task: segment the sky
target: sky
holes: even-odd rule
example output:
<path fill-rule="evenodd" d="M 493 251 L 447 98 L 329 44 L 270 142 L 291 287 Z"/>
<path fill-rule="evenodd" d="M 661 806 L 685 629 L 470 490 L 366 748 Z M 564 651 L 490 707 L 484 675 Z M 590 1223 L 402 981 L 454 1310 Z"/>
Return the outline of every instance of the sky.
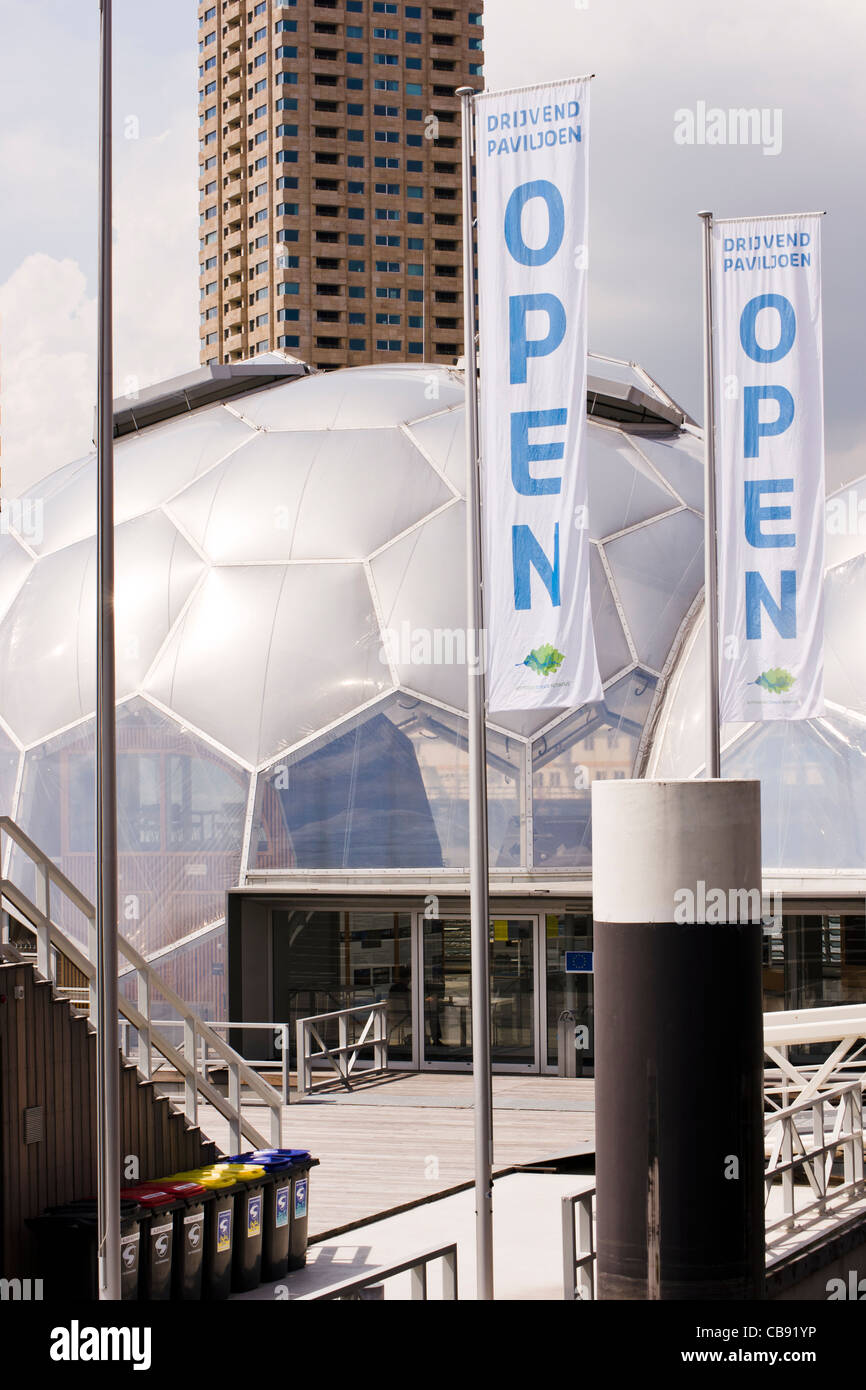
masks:
<path fill-rule="evenodd" d="M 854 0 L 727 0 L 723 6 L 695 0 L 485 0 L 485 81 L 493 90 L 593 72 L 590 124 L 590 346 L 596 351 L 639 362 L 698 420 L 702 415 L 700 240 L 697 212 L 706 207 L 723 216 L 827 209 L 823 230 L 827 472 L 831 487 L 866 473 L 866 393 L 863 380 L 866 267 L 861 232 L 866 171 L 866 92 L 861 65 L 866 46 L 866 3 Z M 5 498 L 33 490 L 39 478 L 90 448 L 95 395 L 98 15 L 97 0 L 0 0 L 0 207 L 0 434 Z M 115 229 L 116 395 L 198 366 L 197 18 L 195 0 L 115 0 Z M 767 146 L 679 144 L 684 111 L 697 114 L 701 102 L 707 109 L 754 108 L 767 111 Z"/>

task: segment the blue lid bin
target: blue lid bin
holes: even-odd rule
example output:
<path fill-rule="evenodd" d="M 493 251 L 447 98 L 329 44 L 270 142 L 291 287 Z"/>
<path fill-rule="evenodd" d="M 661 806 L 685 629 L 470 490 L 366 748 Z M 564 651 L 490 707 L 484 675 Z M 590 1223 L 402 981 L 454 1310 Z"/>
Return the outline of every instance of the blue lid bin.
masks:
<path fill-rule="evenodd" d="M 262 1256 L 262 1283 L 282 1279 L 288 1271 L 302 1268 L 306 1262 L 308 1243 L 309 1176 L 311 1168 L 319 1163 L 308 1150 L 275 1148 L 238 1155 L 233 1161 L 255 1164 L 265 1169 L 275 1180 L 265 1195 L 264 1232 Z"/>

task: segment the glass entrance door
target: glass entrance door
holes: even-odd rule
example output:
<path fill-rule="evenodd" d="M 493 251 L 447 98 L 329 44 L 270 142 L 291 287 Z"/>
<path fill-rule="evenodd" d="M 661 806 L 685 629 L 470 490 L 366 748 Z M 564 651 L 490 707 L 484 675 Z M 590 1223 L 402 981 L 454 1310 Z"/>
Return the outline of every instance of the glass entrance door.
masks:
<path fill-rule="evenodd" d="M 439 919 L 421 918 L 423 941 L 423 1064 L 435 1066 L 454 1064 L 470 1066 L 472 1055 L 471 1008 L 471 943 L 469 918 L 456 917 Z M 494 1064 L 537 1070 L 536 1023 L 535 918 L 493 919 L 490 924 L 491 1020 L 491 1056 Z"/>

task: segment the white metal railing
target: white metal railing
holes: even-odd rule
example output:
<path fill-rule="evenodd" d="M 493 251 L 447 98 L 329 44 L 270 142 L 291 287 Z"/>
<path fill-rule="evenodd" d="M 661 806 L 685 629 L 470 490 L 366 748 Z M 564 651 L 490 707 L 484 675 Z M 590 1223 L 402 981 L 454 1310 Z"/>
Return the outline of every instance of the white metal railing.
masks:
<path fill-rule="evenodd" d="M 596 1264 L 594 1209 L 596 1190 L 593 1188 L 565 1195 L 561 1198 L 563 1245 L 563 1296 L 565 1301 L 592 1301 L 595 1297 L 595 1272 Z"/>
<path fill-rule="evenodd" d="M 442 1298 L 447 1301 L 458 1300 L 457 1253 L 456 1243 L 430 1250 L 414 1256 L 401 1263 L 380 1267 L 365 1275 L 343 1281 L 324 1290 L 298 1296 L 301 1301 L 358 1301 L 364 1289 L 382 1285 L 385 1281 L 406 1273 L 410 1274 L 410 1300 L 429 1301 L 428 1267 L 438 1260 L 442 1260 Z"/>
<path fill-rule="evenodd" d="M 863 1097 L 860 1082 L 854 1081 L 809 1097 L 765 1117 L 765 1130 L 770 1150 L 765 1176 L 765 1198 L 768 1205 L 775 1185 L 781 1182 L 783 1214 L 778 1220 L 768 1221 L 766 1227 L 768 1248 L 788 1238 L 793 1231 L 839 1213 L 839 1209 L 866 1197 L 864 1173 Z M 843 1165 L 842 1180 L 832 1185 L 830 1180 L 834 1162 L 841 1151 Z M 798 1172 L 806 1178 L 806 1184 L 796 1184 L 795 1176 Z M 797 1205 L 798 1189 L 800 1197 L 813 1198 Z"/>
<path fill-rule="evenodd" d="M 794 1233 L 831 1217 L 841 1218 L 853 1202 L 866 1201 L 866 1179 L 864 1175 L 863 1097 L 860 1080 L 854 1080 L 765 1115 L 765 1134 L 770 1153 L 765 1171 L 766 1243 L 768 1257 Z M 567 1301 L 587 1301 L 595 1299 L 595 1188 L 562 1196 L 563 1297 Z M 781 1185 L 783 1216 L 772 1220 L 771 1195 Z M 841 1152 L 843 1169 L 840 1182 L 831 1183 L 832 1169 Z M 807 1182 L 796 1182 L 798 1172 Z"/>
<path fill-rule="evenodd" d="M 862 1090 L 866 1091 L 866 1004 L 848 1004 L 823 1008 L 772 1012 L 764 1015 L 764 1047 L 767 1063 L 765 1074 L 765 1096 L 770 1107 L 781 1110 L 799 1100 L 806 1101 L 815 1095 L 854 1080 L 859 1080 Z M 835 1043 L 825 1060 L 795 1064 L 790 1055 L 794 1049 Z"/>
<path fill-rule="evenodd" d="M 242 1022 L 209 1020 L 209 1028 L 223 1032 L 232 1029 L 243 1031 L 255 1030 L 273 1032 L 276 1047 L 280 1054 L 281 1087 L 280 1091 L 282 1104 L 287 1106 L 290 1102 L 290 1024 L 273 1022 Z M 141 1039 L 134 1045 L 131 1039 L 132 1030 L 127 1020 L 120 1019 L 122 1045 L 124 1054 L 136 1062 L 143 1071 Z M 225 1063 L 220 1056 L 212 1056 L 205 1039 L 200 1036 L 198 1065 L 206 1076 L 211 1071 L 225 1069 Z M 256 1059 L 246 1056 L 244 1060 L 250 1068 L 273 1068 L 274 1064 L 271 1058 Z M 151 1059 L 151 1078 L 167 1065 L 164 1058 L 156 1052 Z M 161 1019 L 159 1026 L 163 1028 L 183 1028 L 183 1019 Z"/>
<path fill-rule="evenodd" d="M 120 1015 L 137 1034 L 138 1068 L 145 1079 L 153 1080 L 153 1058 L 156 1053 L 181 1076 L 184 1091 L 183 1111 L 190 1124 L 197 1125 L 199 1097 L 228 1121 L 230 1146 L 237 1152 L 245 1138 L 258 1148 L 281 1143 L 282 1100 L 279 1093 L 252 1070 L 248 1063 L 221 1038 L 212 1026 L 199 1019 L 131 944 L 118 933 L 118 953 L 133 967 L 136 990 L 135 1003 L 121 991 L 119 998 Z M 9 817 L 0 817 L 0 866 L 6 866 L 12 844 L 25 856 L 35 875 L 35 902 L 7 876 L 0 877 L 0 909 L 18 919 L 36 938 L 36 968 L 44 978 L 56 984 L 56 955 L 63 955 L 94 986 L 96 970 L 96 913 L 90 901 Z M 85 919 L 87 948 L 65 933 L 52 918 L 52 894 L 58 895 L 60 908 L 73 911 Z M 269 1139 L 264 1136 L 241 1110 L 242 1085 L 270 1112 Z M 228 1073 L 228 1098 L 212 1085 L 199 1061 L 205 1050 L 216 1055 Z M 180 1048 L 165 1035 L 165 1021 L 153 1017 L 152 1000 L 156 996 L 179 1017 L 176 1021 L 184 1033 Z M 99 993 L 90 987 L 90 1018 L 94 1023 Z"/>
<path fill-rule="evenodd" d="M 359 1052 L 373 1048 L 373 1066 L 364 1070 L 364 1079 L 386 1072 L 388 1063 L 387 1004 L 382 1002 L 317 1015 L 297 1020 L 297 1083 L 299 1096 L 313 1094 L 313 1061 L 324 1061 L 331 1070 L 326 1073 L 325 1084 L 332 1083 L 334 1073 L 347 1090 L 351 1090 Z M 336 1046 L 327 1045 L 321 1036 L 325 1025 L 336 1020 L 338 1028 L 338 1042 Z M 356 1019 L 362 1019 L 361 1035 L 353 1041 L 349 1041 L 349 1023 Z M 313 1042 L 318 1044 L 319 1050 L 313 1051 Z"/>

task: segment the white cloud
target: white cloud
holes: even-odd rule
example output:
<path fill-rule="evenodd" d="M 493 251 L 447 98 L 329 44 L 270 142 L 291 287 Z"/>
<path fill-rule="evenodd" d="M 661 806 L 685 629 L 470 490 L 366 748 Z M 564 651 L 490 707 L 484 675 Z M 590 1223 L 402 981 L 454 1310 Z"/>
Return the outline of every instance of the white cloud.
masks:
<path fill-rule="evenodd" d="M 157 137 L 125 141 L 121 125 L 115 149 L 115 395 L 194 369 L 198 359 L 197 265 L 197 164 L 194 120 L 187 111 Z M 3 496 L 8 498 L 29 491 L 47 472 L 90 450 L 96 390 L 96 299 L 88 290 L 84 271 L 77 261 L 36 254 L 27 256 L 0 287 L 0 311 Z"/>

